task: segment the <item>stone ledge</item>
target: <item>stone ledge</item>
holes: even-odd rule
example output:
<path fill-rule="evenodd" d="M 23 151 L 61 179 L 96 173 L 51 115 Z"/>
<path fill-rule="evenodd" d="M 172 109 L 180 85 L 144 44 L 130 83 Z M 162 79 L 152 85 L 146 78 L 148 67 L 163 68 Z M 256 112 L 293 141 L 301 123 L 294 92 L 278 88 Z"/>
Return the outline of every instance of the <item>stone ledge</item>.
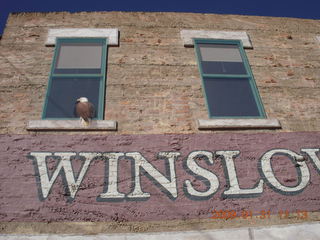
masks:
<path fill-rule="evenodd" d="M 89 125 L 90 126 L 82 126 L 79 120 L 75 120 L 30 120 L 27 125 L 27 130 L 31 131 L 48 130 L 48 131 L 52 130 L 57 131 L 61 130 L 70 131 L 74 130 L 87 131 L 116 131 L 117 129 L 117 122 L 112 120 L 92 120 Z"/>
<path fill-rule="evenodd" d="M 118 40 L 119 42 L 118 33 L 118 29 L 116 28 L 109 29 L 99 28 L 61 28 L 59 29 L 49 29 L 47 39 L 45 45 L 48 46 L 54 46 L 56 42 L 56 38 L 60 37 L 67 38 L 75 37 L 84 38 L 108 38 L 108 45 L 114 46 L 118 46 Z"/>
<path fill-rule="evenodd" d="M 280 124 L 279 120 L 275 119 L 206 119 L 208 120 L 201 119 L 197 119 L 198 129 L 202 130 L 209 129 L 272 129 L 281 128 L 281 124 Z"/>
<path fill-rule="evenodd" d="M 252 221 L 248 227 L 240 227 L 243 225 L 248 225 L 245 223 L 239 224 L 234 227 L 230 227 L 230 223 L 226 224 L 220 229 L 202 229 L 194 230 L 194 225 L 192 230 L 181 227 L 182 231 L 173 228 L 172 232 L 167 230 L 150 232 L 148 228 L 146 232 L 121 232 L 115 233 L 105 232 L 98 234 L 95 232 L 85 235 L 78 233 L 84 228 L 88 228 L 92 226 L 97 226 L 96 222 L 91 223 L 85 222 L 76 222 L 78 229 L 76 233 L 60 234 L 61 230 L 72 224 L 68 222 L 60 222 L 56 223 L 56 226 L 61 226 L 57 232 L 45 233 L 40 234 L 38 230 L 32 232 L 28 229 L 27 233 L 21 233 L 20 229 L 30 223 L 16 223 L 20 228 L 17 228 L 17 233 L 3 234 L 0 235 L 0 240 L 44 240 L 48 239 L 65 240 L 70 240 L 74 239 L 83 240 L 96 240 L 100 239 L 117 240 L 151 240 L 173 239 L 177 240 L 194 239 L 217 239 L 240 240 L 265 240 L 288 239 L 292 240 L 311 239 L 319 239 L 320 233 L 320 223 L 316 222 L 307 222 L 292 224 L 287 224 L 275 225 L 275 222 L 269 223 L 270 221 L 261 226 L 251 225 L 258 221 Z M 141 226 L 145 226 L 146 222 L 142 222 L 138 223 L 135 223 L 134 227 Z M 102 222 L 103 226 L 98 229 L 102 229 L 108 222 Z M 126 222 L 125 226 L 128 225 L 130 226 L 130 222 Z M 185 222 L 180 225 L 185 227 Z M 53 225 L 53 223 L 46 223 L 50 226 L 49 224 Z M 114 230 L 115 226 L 116 225 L 112 225 Z M 39 225 L 43 223 L 38 223 Z"/>
<path fill-rule="evenodd" d="M 216 39 L 237 40 L 241 40 L 244 48 L 253 48 L 249 37 L 247 33 L 246 32 L 236 31 L 217 31 L 197 30 L 181 30 L 180 33 L 182 39 L 184 44 L 184 46 L 189 47 L 194 45 L 193 40 L 195 38 Z"/>

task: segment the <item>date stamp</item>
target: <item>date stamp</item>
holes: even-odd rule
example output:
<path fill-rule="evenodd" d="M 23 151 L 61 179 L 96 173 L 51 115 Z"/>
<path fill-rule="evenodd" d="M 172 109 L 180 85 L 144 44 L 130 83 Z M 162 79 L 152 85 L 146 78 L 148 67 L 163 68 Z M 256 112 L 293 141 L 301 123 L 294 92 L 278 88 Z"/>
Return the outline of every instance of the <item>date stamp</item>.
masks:
<path fill-rule="evenodd" d="M 219 210 L 215 209 L 211 211 L 212 216 L 209 218 L 214 219 L 224 219 L 226 220 L 231 219 L 235 219 L 237 218 L 250 220 L 251 219 L 270 219 L 271 215 L 271 211 L 269 210 L 254 211 L 250 210 L 243 210 L 239 211 L 233 210 Z M 297 219 L 304 220 L 308 219 L 308 212 L 304 210 L 288 211 L 290 210 L 279 210 L 277 214 L 277 215 L 280 219 L 290 219 L 294 218 Z"/>

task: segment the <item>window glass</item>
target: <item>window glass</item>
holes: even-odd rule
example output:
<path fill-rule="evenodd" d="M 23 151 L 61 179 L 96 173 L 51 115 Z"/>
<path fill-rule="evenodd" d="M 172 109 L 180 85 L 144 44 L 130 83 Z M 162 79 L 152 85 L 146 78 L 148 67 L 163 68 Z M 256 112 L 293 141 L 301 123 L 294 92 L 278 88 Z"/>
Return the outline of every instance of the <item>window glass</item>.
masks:
<path fill-rule="evenodd" d="M 106 39 L 92 38 L 84 38 L 78 39 L 64 38 L 57 40 L 54 59 L 53 61 L 44 108 L 42 118 L 62 119 L 77 118 L 74 111 L 75 109 L 76 100 L 81 97 L 86 97 L 93 105 L 95 109 L 95 119 L 103 119 L 104 113 L 105 71 L 106 73 Z"/>
<path fill-rule="evenodd" d="M 219 78 L 204 78 L 204 88 L 206 92 L 207 100 L 209 108 L 209 111 L 212 116 L 222 116 L 226 117 L 231 116 L 249 116 L 256 117 L 260 115 L 258 108 L 251 89 L 250 83 L 248 78 L 231 78 L 227 79 Z"/>
<path fill-rule="evenodd" d="M 62 43 L 59 48 L 58 55 L 54 72 L 62 74 L 64 73 L 68 74 L 69 73 L 101 73 L 102 53 L 102 47 L 101 43 Z"/>
<path fill-rule="evenodd" d="M 195 39 L 194 41 L 201 75 L 203 82 L 203 86 L 205 94 L 209 117 L 234 118 L 265 118 L 265 114 L 257 88 L 240 40 L 221 40 Z"/>
<path fill-rule="evenodd" d="M 238 47 L 233 45 L 209 44 L 199 44 L 199 49 L 200 49 L 202 69 L 204 74 L 246 74 L 246 70 L 241 56 Z"/>
<path fill-rule="evenodd" d="M 74 112 L 76 100 L 81 97 L 87 97 L 92 104 L 96 107 L 99 106 L 100 78 L 75 78 L 69 77 L 65 78 L 57 77 L 53 77 L 50 92 L 48 96 L 48 100 L 46 112 L 46 118 L 72 118 L 76 117 Z"/>

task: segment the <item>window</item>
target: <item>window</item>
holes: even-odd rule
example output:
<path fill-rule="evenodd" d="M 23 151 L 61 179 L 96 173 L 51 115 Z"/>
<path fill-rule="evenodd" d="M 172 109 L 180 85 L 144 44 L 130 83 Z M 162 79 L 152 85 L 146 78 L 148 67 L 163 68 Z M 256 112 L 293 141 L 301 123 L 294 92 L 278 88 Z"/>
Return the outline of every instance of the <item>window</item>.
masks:
<path fill-rule="evenodd" d="M 241 40 L 224 40 L 202 39 L 194 39 L 194 43 L 197 56 L 199 69 L 202 79 L 203 87 L 206 99 L 206 102 L 210 118 L 264 118 L 266 117 L 260 97 L 249 65 L 242 44 Z"/>
<path fill-rule="evenodd" d="M 107 42 L 106 38 L 57 38 L 55 52 L 50 74 L 47 92 L 42 117 L 44 119 L 69 119 L 76 118 L 74 112 L 74 108 L 76 100 L 81 97 L 86 97 L 92 102 L 95 107 L 95 119 L 103 119 L 104 113 L 105 76 L 106 71 Z"/>

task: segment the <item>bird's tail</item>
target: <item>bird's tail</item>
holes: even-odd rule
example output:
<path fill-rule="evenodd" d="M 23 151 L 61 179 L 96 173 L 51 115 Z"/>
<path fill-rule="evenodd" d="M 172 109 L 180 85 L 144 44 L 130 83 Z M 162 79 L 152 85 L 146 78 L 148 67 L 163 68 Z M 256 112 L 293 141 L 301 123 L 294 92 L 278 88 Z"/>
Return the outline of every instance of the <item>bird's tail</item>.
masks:
<path fill-rule="evenodd" d="M 89 123 L 89 119 L 87 120 L 83 119 L 85 118 L 80 117 L 80 124 L 83 126 L 88 127 L 90 122 Z"/>

